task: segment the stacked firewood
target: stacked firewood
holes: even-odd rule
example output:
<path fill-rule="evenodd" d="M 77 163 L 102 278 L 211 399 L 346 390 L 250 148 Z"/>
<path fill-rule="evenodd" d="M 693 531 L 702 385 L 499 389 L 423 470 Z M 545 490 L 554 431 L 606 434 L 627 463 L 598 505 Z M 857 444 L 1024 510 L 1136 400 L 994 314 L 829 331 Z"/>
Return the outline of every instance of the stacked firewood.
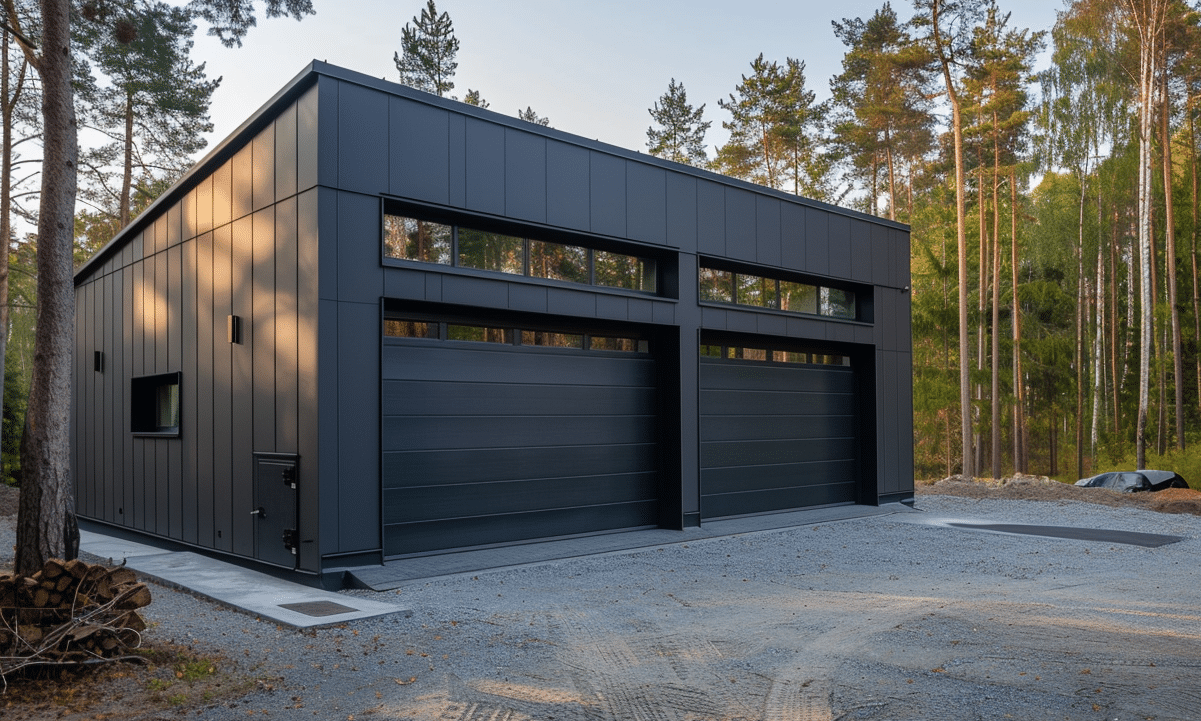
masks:
<path fill-rule="evenodd" d="M 145 623 L 136 610 L 152 602 L 148 588 L 138 581 L 133 571 L 123 567 L 113 568 L 72 560 L 49 559 L 41 570 L 31 576 L 0 575 L 0 677 L 26 666 L 73 664 L 122 657 L 139 647 Z"/>

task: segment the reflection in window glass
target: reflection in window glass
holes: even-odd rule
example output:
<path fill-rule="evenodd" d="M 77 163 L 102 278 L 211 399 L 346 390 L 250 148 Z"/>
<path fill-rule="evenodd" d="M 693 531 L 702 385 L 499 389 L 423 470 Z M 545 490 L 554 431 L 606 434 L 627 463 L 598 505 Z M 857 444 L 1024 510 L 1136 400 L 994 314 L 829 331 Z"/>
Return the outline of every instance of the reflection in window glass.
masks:
<path fill-rule="evenodd" d="M 590 339 L 590 349 L 595 350 L 601 350 L 646 353 L 649 349 L 648 341 L 629 338 L 592 336 Z"/>
<path fill-rule="evenodd" d="M 524 274 L 524 239 L 515 237 L 459 227 L 458 238 L 459 266 L 521 275 Z"/>
<path fill-rule="evenodd" d="M 774 350 L 772 361 L 784 363 L 809 363 L 809 354 L 801 352 Z"/>
<path fill-rule="evenodd" d="M 651 292 L 656 291 L 656 265 L 654 260 L 603 251 L 594 251 L 595 275 L 596 285 Z"/>
<path fill-rule="evenodd" d="M 166 431 L 177 430 L 180 425 L 179 389 L 178 383 L 166 383 L 156 387 L 156 431 Z"/>
<path fill-rule="evenodd" d="M 434 323 L 387 319 L 384 322 L 384 335 L 391 337 L 424 338 L 438 338 L 438 325 Z"/>
<path fill-rule="evenodd" d="M 399 216 L 384 214 L 384 240 L 385 256 L 395 258 L 451 265 L 452 226 Z"/>
<path fill-rule="evenodd" d="M 583 348 L 583 335 L 552 332 L 525 330 L 521 332 L 522 345 L 567 348 Z"/>
<path fill-rule="evenodd" d="M 822 287 L 821 292 L 821 315 L 833 317 L 854 319 L 856 315 L 855 308 L 855 297 L 854 292 Z"/>
<path fill-rule="evenodd" d="M 768 358 L 767 350 L 763 349 L 736 347 L 729 347 L 728 352 L 728 358 L 761 361 L 766 361 Z"/>
<path fill-rule="evenodd" d="M 588 264 L 588 251 L 583 248 L 541 241 L 531 240 L 529 244 L 529 275 L 531 276 L 576 283 L 589 284 L 591 280 Z"/>
<path fill-rule="evenodd" d="M 715 269 L 702 267 L 699 271 L 700 293 L 700 300 L 705 301 L 723 302 L 730 303 L 734 302 L 733 289 L 733 274 L 729 272 Z"/>
<path fill-rule="evenodd" d="M 816 286 L 788 281 L 780 281 L 780 309 L 787 311 L 812 314 L 817 314 L 818 289 Z"/>
<path fill-rule="evenodd" d="M 722 347 L 715 345 L 702 345 L 700 348 L 700 355 L 703 357 L 715 357 L 720 358 L 722 355 Z"/>
<path fill-rule="evenodd" d="M 769 308 L 776 308 L 776 280 L 747 275 L 737 274 L 735 283 L 737 292 L 736 303 L 746 305 Z"/>
<path fill-rule="evenodd" d="M 509 343 L 506 329 L 490 327 L 447 324 L 447 336 L 448 340 L 500 343 Z"/>

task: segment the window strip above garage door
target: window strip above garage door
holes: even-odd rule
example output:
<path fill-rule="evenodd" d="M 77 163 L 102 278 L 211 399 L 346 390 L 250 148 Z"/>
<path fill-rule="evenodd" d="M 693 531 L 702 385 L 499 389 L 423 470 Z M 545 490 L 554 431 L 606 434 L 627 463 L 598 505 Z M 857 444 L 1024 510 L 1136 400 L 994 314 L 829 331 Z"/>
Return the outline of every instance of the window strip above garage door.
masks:
<path fill-rule="evenodd" d="M 397 318 L 384 318 L 383 333 L 386 338 L 405 339 L 416 339 L 447 342 L 476 342 L 544 348 L 557 348 L 593 352 L 650 353 L 649 340 L 632 336 L 605 332 L 594 333 L 568 330 L 539 329 L 467 322 L 420 320 Z"/>

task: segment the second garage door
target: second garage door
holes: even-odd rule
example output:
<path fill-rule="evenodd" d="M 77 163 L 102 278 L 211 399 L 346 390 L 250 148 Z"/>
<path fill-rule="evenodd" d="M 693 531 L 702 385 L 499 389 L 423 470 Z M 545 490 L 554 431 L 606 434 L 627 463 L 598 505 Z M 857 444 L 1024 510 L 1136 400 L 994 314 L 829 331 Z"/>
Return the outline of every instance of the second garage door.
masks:
<path fill-rule="evenodd" d="M 833 354 L 725 345 L 705 345 L 700 360 L 701 518 L 712 518 L 856 501 L 858 453 L 855 376 L 848 357 Z"/>
<path fill-rule="evenodd" d="M 653 525 L 658 522 L 658 466 L 655 439 L 655 369 L 648 342 L 633 334 L 544 331 L 508 326 L 389 319 L 383 346 L 382 412 L 385 554 L 391 556 Z"/>

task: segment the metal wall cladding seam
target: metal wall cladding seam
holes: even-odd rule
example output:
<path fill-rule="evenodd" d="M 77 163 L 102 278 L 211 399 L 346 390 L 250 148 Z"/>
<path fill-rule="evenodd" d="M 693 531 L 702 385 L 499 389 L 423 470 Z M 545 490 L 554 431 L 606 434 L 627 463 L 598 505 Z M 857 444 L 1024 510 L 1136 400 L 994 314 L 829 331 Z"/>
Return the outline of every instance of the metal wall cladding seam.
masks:
<path fill-rule="evenodd" d="M 656 394 L 654 361 L 643 355 L 594 354 L 564 349 L 536 349 L 487 344 L 387 342 L 383 350 L 383 475 L 385 490 L 385 553 L 390 555 L 657 524 L 659 482 L 655 432 Z"/>
<path fill-rule="evenodd" d="M 702 358 L 700 368 L 701 516 L 712 518 L 856 500 L 858 412 L 856 407 L 854 370 L 846 367 L 791 364 L 763 364 Z"/>

